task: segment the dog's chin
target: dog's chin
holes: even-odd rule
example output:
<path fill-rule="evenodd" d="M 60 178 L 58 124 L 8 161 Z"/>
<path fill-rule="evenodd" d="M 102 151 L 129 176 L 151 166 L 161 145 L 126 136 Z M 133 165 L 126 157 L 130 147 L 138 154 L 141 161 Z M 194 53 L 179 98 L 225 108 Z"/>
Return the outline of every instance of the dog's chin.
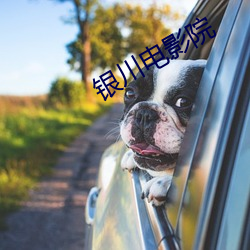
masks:
<path fill-rule="evenodd" d="M 175 167 L 178 155 L 177 153 L 175 154 L 167 154 L 158 156 L 154 156 L 146 155 L 148 156 L 141 155 L 135 152 L 134 153 L 134 160 L 139 168 L 156 171 L 165 171 L 174 167 Z"/>

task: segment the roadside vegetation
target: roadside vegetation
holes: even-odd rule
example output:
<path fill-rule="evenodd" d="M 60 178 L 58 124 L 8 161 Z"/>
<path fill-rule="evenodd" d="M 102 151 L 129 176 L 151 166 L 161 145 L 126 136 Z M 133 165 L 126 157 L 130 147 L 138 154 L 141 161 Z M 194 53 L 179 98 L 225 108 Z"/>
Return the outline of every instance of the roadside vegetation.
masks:
<path fill-rule="evenodd" d="M 28 196 L 28 191 L 35 186 L 36 182 L 43 176 L 50 174 L 52 171 L 52 166 L 55 164 L 58 157 L 69 143 L 78 135 L 91 125 L 95 119 L 110 107 L 111 103 L 107 104 L 103 101 L 95 100 L 91 103 L 83 99 L 79 100 L 79 96 L 84 97 L 79 89 L 81 85 L 69 83 L 64 79 L 60 79 L 52 84 L 51 93 L 47 96 L 26 97 L 0 96 L 0 230 L 5 228 L 4 219 L 9 212 L 15 211 Z M 65 97 L 62 92 L 63 88 L 67 96 Z M 57 101 L 57 96 L 61 98 Z M 58 86 L 54 86 L 59 82 Z M 69 93 L 73 93 L 71 97 Z"/>

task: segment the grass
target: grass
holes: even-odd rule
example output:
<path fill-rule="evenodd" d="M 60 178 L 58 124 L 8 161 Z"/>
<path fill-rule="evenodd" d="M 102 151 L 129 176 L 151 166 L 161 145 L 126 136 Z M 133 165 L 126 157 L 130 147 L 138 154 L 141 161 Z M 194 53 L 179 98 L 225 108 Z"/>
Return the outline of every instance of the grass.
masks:
<path fill-rule="evenodd" d="M 0 229 L 5 229 L 6 226 L 4 222 L 7 214 L 17 209 L 22 201 L 28 197 L 28 192 L 42 176 L 50 174 L 52 167 L 56 162 L 59 155 L 74 138 L 91 125 L 94 120 L 109 107 L 90 104 L 86 104 L 83 109 L 71 109 L 63 108 L 59 109 L 45 108 L 44 104 L 46 97 L 43 96 L 34 98 L 28 97 L 6 97 L 0 96 Z"/>

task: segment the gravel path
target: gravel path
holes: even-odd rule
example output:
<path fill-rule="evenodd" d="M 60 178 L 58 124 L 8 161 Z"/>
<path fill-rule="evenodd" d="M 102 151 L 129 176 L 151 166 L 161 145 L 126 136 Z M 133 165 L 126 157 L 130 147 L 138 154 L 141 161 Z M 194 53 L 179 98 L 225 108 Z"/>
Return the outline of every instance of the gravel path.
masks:
<path fill-rule="evenodd" d="M 54 174 L 50 177 L 42 180 L 39 184 L 37 189 L 31 191 L 30 200 L 24 203 L 22 209 L 8 217 L 7 221 L 9 230 L 5 232 L 0 232 L 0 249 L 9 250 L 84 250 L 84 209 L 87 196 L 89 189 L 95 185 L 99 162 L 103 150 L 117 139 L 118 133 L 118 128 L 114 134 L 108 135 L 112 128 L 118 127 L 118 121 L 121 116 L 122 110 L 122 105 L 117 104 L 105 115 L 100 118 L 84 133 L 77 138 L 67 149 L 58 162 L 54 169 Z"/>

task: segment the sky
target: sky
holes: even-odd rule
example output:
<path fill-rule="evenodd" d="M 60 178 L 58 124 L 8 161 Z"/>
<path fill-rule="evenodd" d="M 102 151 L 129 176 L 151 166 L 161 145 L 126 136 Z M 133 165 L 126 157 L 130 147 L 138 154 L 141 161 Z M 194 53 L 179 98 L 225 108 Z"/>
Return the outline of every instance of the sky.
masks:
<path fill-rule="evenodd" d="M 61 76 L 66 76 L 75 80 L 80 80 L 80 75 L 70 70 L 69 66 L 66 62 L 69 57 L 65 45 L 74 40 L 77 34 L 78 30 L 76 25 L 68 25 L 63 22 L 62 18 L 68 16 L 72 7 L 70 3 L 59 4 L 48 0 L 1 0 L 0 7 L 0 95 L 38 95 L 48 93 L 52 81 Z M 175 8 L 189 12 L 194 4 L 195 0 L 183 0 L 149 1 L 142 1 L 151 5 L 154 2 L 175 3 Z M 113 1 L 100 1 L 108 4 Z M 126 1 L 130 3 L 135 1 Z"/>

